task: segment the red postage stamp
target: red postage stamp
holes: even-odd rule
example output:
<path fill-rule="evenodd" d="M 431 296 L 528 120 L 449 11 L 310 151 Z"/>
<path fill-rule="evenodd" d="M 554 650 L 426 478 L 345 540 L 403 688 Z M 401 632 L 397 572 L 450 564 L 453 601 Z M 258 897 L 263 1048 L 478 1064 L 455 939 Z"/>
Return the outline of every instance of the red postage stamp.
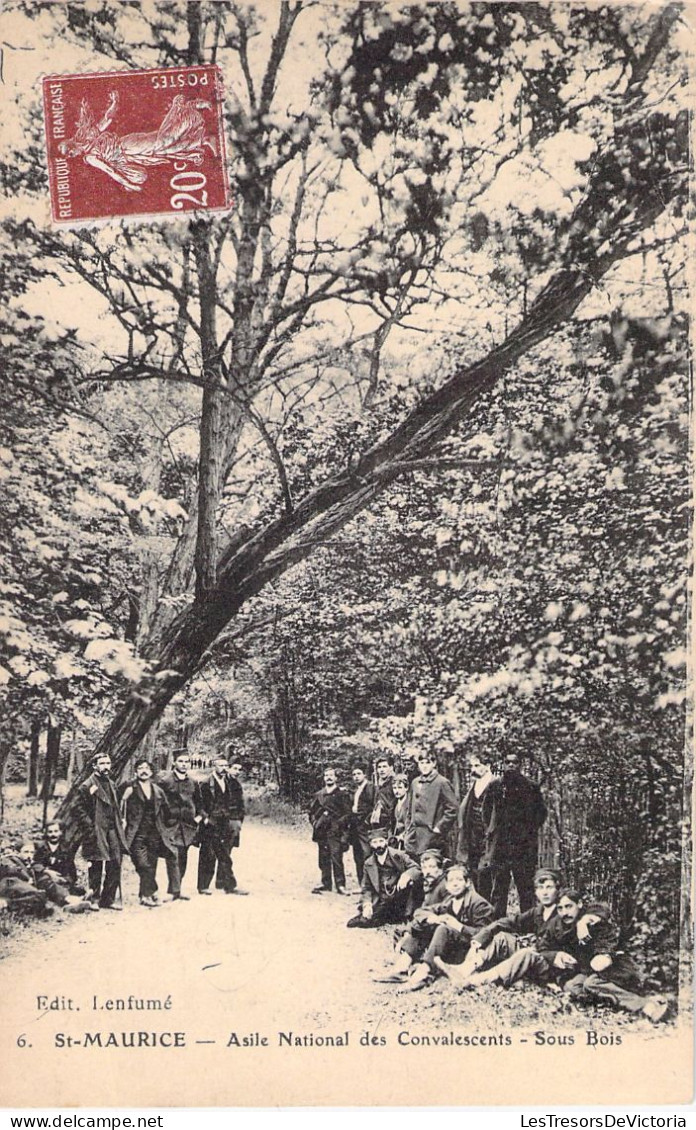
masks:
<path fill-rule="evenodd" d="M 210 65 L 79 75 L 57 75 L 43 78 L 43 93 L 52 216 L 54 223 L 75 226 L 79 221 L 143 215 L 181 214 L 188 211 L 228 209 L 231 205 L 228 188 L 222 110 L 223 96 L 219 67 Z"/>

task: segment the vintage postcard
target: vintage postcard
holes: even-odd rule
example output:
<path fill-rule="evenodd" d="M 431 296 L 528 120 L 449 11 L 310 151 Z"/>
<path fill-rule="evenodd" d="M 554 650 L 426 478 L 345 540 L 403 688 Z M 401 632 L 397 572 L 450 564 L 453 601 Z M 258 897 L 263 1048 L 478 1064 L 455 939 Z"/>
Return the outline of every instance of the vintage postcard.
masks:
<path fill-rule="evenodd" d="M 692 1100 L 691 646 L 690 129 L 693 8 L 683 3 L 247 1 L 36 3 L 7 0 L 0 16 L 3 276 L 0 543 L 0 782 L 0 1102 L 6 1107 L 434 1106 L 688 1103 Z"/>

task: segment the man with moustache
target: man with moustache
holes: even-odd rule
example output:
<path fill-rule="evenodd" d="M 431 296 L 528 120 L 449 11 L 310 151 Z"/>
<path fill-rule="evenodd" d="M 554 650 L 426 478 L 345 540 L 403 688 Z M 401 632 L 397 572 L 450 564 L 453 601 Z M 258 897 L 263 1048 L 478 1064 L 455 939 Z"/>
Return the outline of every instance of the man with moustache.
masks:
<path fill-rule="evenodd" d="M 355 764 L 352 770 L 352 777 L 354 789 L 352 798 L 350 831 L 351 839 L 351 844 L 358 882 L 362 883 L 364 859 L 370 854 L 370 819 L 374 807 L 375 791 L 373 784 L 368 780 L 365 765 Z"/>
<path fill-rule="evenodd" d="M 210 895 L 209 887 L 217 868 L 216 887 L 227 894 L 248 895 L 247 891 L 239 888 L 232 865 L 232 850 L 239 845 L 241 829 L 245 814 L 245 807 L 242 786 L 230 767 L 228 756 L 220 754 L 214 759 L 212 775 L 200 787 L 200 802 L 203 819 L 201 825 L 201 843 L 198 872 L 198 894 Z M 237 773 L 241 767 L 235 762 Z"/>
<path fill-rule="evenodd" d="M 347 895 L 343 853 L 348 846 L 350 835 L 351 804 L 349 795 L 338 786 L 335 768 L 329 766 L 324 769 L 324 786 L 314 794 L 310 805 L 309 814 L 313 830 L 313 841 L 318 845 L 318 860 L 322 883 L 312 889 L 312 893 L 319 894 L 331 890 L 334 882 L 338 895 Z"/>
<path fill-rule="evenodd" d="M 89 863 L 88 880 L 92 899 L 103 909 L 121 910 L 120 906 L 114 906 L 116 896 L 120 889 L 122 859 L 127 850 L 121 820 L 119 803 L 115 788 L 110 776 L 111 758 L 107 753 L 95 754 L 93 761 L 93 772 L 76 790 L 76 821 L 77 839 L 81 845 L 84 858 Z"/>
<path fill-rule="evenodd" d="M 151 763 L 146 758 L 135 761 L 135 780 L 124 789 L 121 800 L 126 845 L 139 878 L 139 899 L 141 904 L 150 908 L 158 906 L 156 872 L 159 857 L 169 858 L 176 855 L 170 828 L 167 802 L 161 787 L 154 781 Z"/>
<path fill-rule="evenodd" d="M 357 914 L 346 923 L 349 928 L 374 928 L 385 924 L 402 922 L 412 914 L 422 893 L 421 872 L 416 862 L 405 852 L 389 847 L 387 829 L 375 828 L 370 831 L 371 853 L 365 861 L 363 876 L 361 899 Z"/>
<path fill-rule="evenodd" d="M 476 890 L 486 899 L 491 899 L 491 875 L 488 851 L 492 832 L 495 824 L 496 810 L 492 799 L 495 792 L 490 787 L 496 779 L 491 772 L 491 762 L 487 756 L 474 753 L 468 759 L 470 772 L 473 779 L 471 785 L 458 810 L 456 859 L 467 864 L 471 873 Z"/>
<path fill-rule="evenodd" d="M 85 894 L 84 887 L 79 885 L 77 871 L 73 852 L 69 849 L 64 839 L 62 826 L 59 821 L 53 820 L 47 824 L 43 840 L 35 846 L 34 862 L 58 875 L 68 888 L 71 894 L 80 896 Z"/>
<path fill-rule="evenodd" d="M 199 826 L 202 820 L 200 790 L 198 783 L 189 774 L 191 759 L 185 749 L 175 751 L 172 769 L 159 776 L 158 783 L 165 796 L 169 811 L 170 839 L 174 852 L 165 856 L 168 879 L 168 892 L 173 900 L 188 900 L 189 896 L 182 894 L 181 887 L 187 868 L 189 848 L 196 842 L 199 834 Z"/>

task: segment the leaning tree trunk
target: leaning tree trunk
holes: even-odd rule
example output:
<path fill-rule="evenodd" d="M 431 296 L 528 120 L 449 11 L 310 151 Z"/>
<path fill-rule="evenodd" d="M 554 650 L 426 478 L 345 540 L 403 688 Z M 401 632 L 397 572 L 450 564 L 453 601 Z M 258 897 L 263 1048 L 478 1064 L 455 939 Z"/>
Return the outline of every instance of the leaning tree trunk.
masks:
<path fill-rule="evenodd" d="M 156 650 L 142 649 L 152 668 L 152 675 L 121 707 L 96 749 L 110 754 L 117 774 L 167 705 L 199 669 L 212 642 L 251 598 L 295 564 L 310 556 L 317 544 L 334 535 L 402 474 L 414 468 L 497 383 L 512 365 L 566 322 L 609 269 L 627 253 L 635 238 L 663 212 L 677 192 L 683 192 L 688 174 L 684 159 L 687 119 L 643 118 L 636 115 L 616 128 L 614 147 L 598 160 L 582 202 L 572 220 L 563 266 L 555 273 L 533 303 L 517 328 L 481 361 L 460 370 L 407 416 L 388 438 L 367 450 L 355 465 L 333 475 L 284 515 L 250 533 L 242 531 L 218 560 L 213 574 L 208 561 L 199 561 L 199 590 L 190 605 L 163 630 Z M 617 170 L 646 142 L 653 157 L 649 168 L 620 193 L 616 180 Z M 60 814 L 69 819 L 75 793 L 70 794 Z"/>

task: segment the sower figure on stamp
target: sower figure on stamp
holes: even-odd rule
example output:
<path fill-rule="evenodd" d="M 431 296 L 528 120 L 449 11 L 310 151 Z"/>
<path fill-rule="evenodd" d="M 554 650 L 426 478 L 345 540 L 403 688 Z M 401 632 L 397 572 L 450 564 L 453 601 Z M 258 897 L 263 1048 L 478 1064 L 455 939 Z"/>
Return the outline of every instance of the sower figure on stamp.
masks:
<path fill-rule="evenodd" d="M 351 837 L 351 844 L 358 882 L 362 882 L 364 861 L 370 853 L 370 820 L 374 808 L 375 794 L 374 785 L 367 779 L 367 765 L 360 764 L 353 766 L 352 775 L 354 789 L 352 798 L 350 831 Z"/>
<path fill-rule="evenodd" d="M 200 110 L 212 110 L 211 102 L 196 98 L 187 100 L 182 94 L 175 95 L 157 131 L 130 133 L 118 136 L 110 128 L 118 106 L 118 93 L 112 90 L 104 115 L 98 121 L 84 98 L 81 104 L 77 130 L 73 137 L 58 144 L 59 151 L 66 157 L 82 156 L 85 163 L 105 173 L 129 192 L 140 192 L 151 167 L 176 161 L 187 160 L 200 165 L 204 148 L 216 155 L 217 147 L 214 137 L 206 137 L 206 126 Z"/>
<path fill-rule="evenodd" d="M 228 894 L 247 895 L 247 891 L 239 888 L 234 874 L 231 855 L 233 848 L 239 846 L 241 829 L 245 814 L 245 807 L 242 787 L 233 770 L 240 771 L 241 767 L 237 762 L 231 769 L 227 755 L 220 754 L 215 759 L 212 775 L 200 787 L 200 799 L 202 814 L 198 877 L 198 894 L 210 894 L 209 887 L 217 868 L 215 886 Z"/>
<path fill-rule="evenodd" d="M 121 910 L 113 904 L 120 889 L 122 856 L 127 852 L 116 790 L 110 776 L 111 760 L 109 754 L 96 754 L 93 760 L 93 772 L 78 788 L 76 794 L 76 817 L 78 841 L 81 845 L 84 858 L 89 862 L 88 880 L 92 898 L 102 909 Z"/>
<path fill-rule="evenodd" d="M 324 787 L 316 792 L 311 802 L 309 814 L 313 829 L 312 839 L 318 846 L 318 860 L 321 877 L 321 884 L 313 889 L 312 893 L 320 893 L 331 890 L 334 882 L 338 894 L 342 895 L 346 894 L 343 854 L 349 843 L 351 808 L 349 795 L 337 785 L 336 770 L 332 767 L 327 767 L 324 771 Z"/>
<path fill-rule="evenodd" d="M 159 775 L 158 782 L 166 798 L 169 811 L 171 843 L 175 849 L 175 854 L 166 856 L 168 880 L 168 892 L 174 900 L 187 900 L 188 896 L 182 894 L 181 887 L 186 872 L 189 848 L 197 841 L 200 823 L 202 820 L 199 784 L 189 776 L 191 760 L 186 750 L 175 751 L 172 770 Z"/>
<path fill-rule="evenodd" d="M 489 854 L 491 834 L 495 824 L 495 791 L 490 787 L 497 779 L 492 775 L 490 759 L 486 755 L 472 754 L 468 760 L 473 781 L 459 808 L 457 822 L 458 829 L 456 859 L 467 864 L 477 891 L 486 899 L 491 899 L 491 875 Z"/>
<path fill-rule="evenodd" d="M 175 849 L 169 825 L 170 818 L 166 798 L 160 786 L 153 781 L 153 772 L 151 764 L 147 759 L 139 759 L 134 766 L 136 780 L 124 788 L 121 800 L 125 839 L 134 866 L 139 876 L 139 898 L 142 905 L 153 907 L 158 905 L 156 873 L 158 859 L 175 857 Z"/>
<path fill-rule="evenodd" d="M 519 898 L 520 909 L 523 913 L 534 905 L 534 875 L 537 865 L 539 831 L 546 818 L 547 811 L 539 786 L 520 773 L 520 757 L 513 752 L 504 756 L 502 778 L 490 785 L 489 790 L 495 814 L 488 835 L 487 855 L 491 865 L 491 899 L 498 918 L 506 915 L 511 876 L 514 879 Z"/>
<path fill-rule="evenodd" d="M 446 849 L 448 836 L 457 816 L 457 801 L 450 782 L 438 772 L 435 758 L 426 752 L 418 756 L 419 775 L 411 782 L 405 808 L 405 823 L 404 850 L 418 856 L 431 847 Z"/>

